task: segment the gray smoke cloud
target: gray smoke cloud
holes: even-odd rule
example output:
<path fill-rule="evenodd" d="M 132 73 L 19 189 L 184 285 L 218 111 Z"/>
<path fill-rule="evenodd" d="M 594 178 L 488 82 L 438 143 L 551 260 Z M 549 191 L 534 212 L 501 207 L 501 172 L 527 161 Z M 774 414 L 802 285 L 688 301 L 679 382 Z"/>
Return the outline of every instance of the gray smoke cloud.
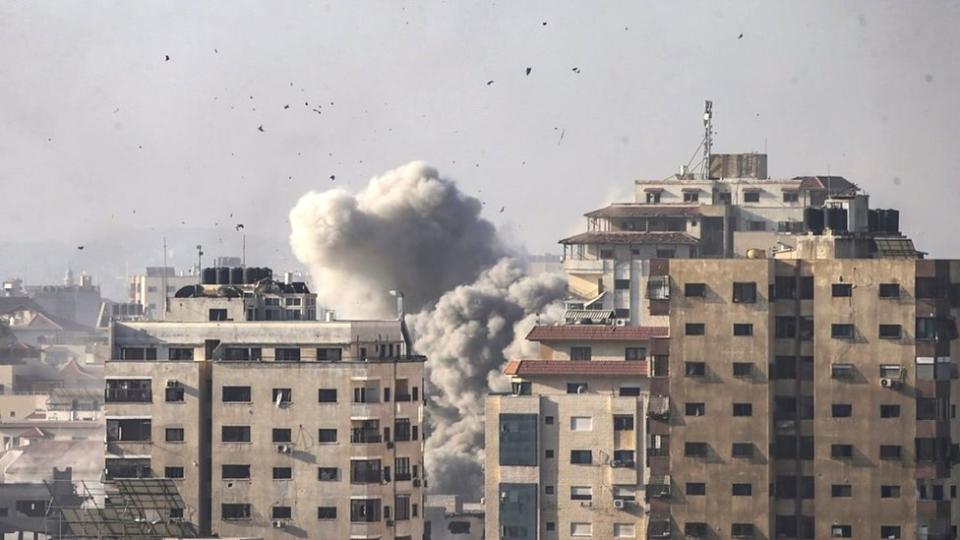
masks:
<path fill-rule="evenodd" d="M 421 162 L 411 162 L 372 179 L 364 189 L 355 195 L 341 189 L 307 193 L 290 212 L 291 233 L 290 240 L 294 255 L 310 268 L 314 290 L 321 305 L 334 307 L 345 317 L 393 317 L 396 311 L 387 290 L 400 288 L 405 296 L 405 309 L 413 313 L 430 304 L 446 291 L 477 278 L 481 271 L 506 254 L 506 250 L 497 238 L 495 227 L 480 216 L 482 206 L 480 201 L 461 192 L 452 181 L 439 177 L 437 170 Z"/>
<path fill-rule="evenodd" d="M 427 356 L 428 428 L 426 465 L 432 491 L 479 496 L 482 491 L 484 414 L 484 400 L 487 392 L 509 390 L 509 382 L 500 372 L 507 358 L 534 355 L 536 348 L 522 339 L 540 316 L 554 320 L 562 310 L 558 302 L 566 294 L 566 281 L 559 275 L 526 276 L 523 264 L 510 254 L 491 223 L 481 217 L 481 201 L 461 192 L 452 181 L 439 176 L 437 170 L 421 162 L 412 162 L 374 178 L 356 195 L 340 189 L 305 194 L 290 212 L 291 244 L 295 256 L 309 267 L 320 303 L 350 317 L 392 317 L 395 310 L 386 290 L 399 289 L 405 293 L 408 323 L 417 352 Z"/>

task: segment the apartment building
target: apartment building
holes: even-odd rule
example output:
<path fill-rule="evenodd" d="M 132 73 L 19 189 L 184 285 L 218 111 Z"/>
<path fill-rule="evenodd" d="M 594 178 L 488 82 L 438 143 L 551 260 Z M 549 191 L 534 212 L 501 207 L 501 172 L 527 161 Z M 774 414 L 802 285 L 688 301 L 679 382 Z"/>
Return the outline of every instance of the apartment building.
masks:
<path fill-rule="evenodd" d="M 300 299 L 299 310 L 316 301 L 303 284 L 277 284 L 267 276 L 250 283 L 223 285 L 190 285 L 169 300 L 166 321 L 112 323 L 110 338 L 113 355 L 106 368 L 107 478 L 164 477 L 175 480 L 186 507 L 169 518 L 190 521 L 203 533 L 240 537 L 409 539 L 422 537 L 424 478 L 422 436 L 424 358 L 413 353 L 403 321 L 266 320 L 267 309 L 286 309 L 288 299 Z M 278 297 L 278 307 L 266 301 Z"/>
<path fill-rule="evenodd" d="M 486 464 L 485 468 L 486 532 L 491 538 L 562 538 L 590 536 L 598 538 L 641 538 L 645 530 L 648 508 L 643 496 L 648 467 L 644 449 L 647 436 L 645 417 L 650 395 L 649 360 L 657 348 L 656 339 L 667 336 L 667 328 L 621 327 L 609 324 L 536 326 L 527 338 L 540 343 L 542 360 L 512 360 L 505 369 L 513 384 L 513 393 L 488 396 L 486 403 Z"/>

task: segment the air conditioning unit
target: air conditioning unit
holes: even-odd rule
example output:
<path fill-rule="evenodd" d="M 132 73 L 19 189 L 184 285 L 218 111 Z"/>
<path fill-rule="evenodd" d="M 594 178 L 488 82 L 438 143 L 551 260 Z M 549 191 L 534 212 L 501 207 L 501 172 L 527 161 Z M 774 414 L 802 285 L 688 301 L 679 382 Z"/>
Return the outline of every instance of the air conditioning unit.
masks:
<path fill-rule="evenodd" d="M 625 501 L 622 499 L 617 498 L 619 499 L 614 499 L 613 503 L 615 508 L 619 509 L 623 509 L 625 506 Z"/>
<path fill-rule="evenodd" d="M 619 468 L 623 466 L 623 462 L 620 460 L 612 460 L 610 464 L 612 468 Z"/>
<path fill-rule="evenodd" d="M 285 444 L 280 444 L 278 445 L 277 446 L 277 452 L 283 454 L 289 454 L 293 451 L 291 445 Z"/>
<path fill-rule="evenodd" d="M 386 447 L 389 449 L 393 449 L 394 447 L 394 443 L 391 441 L 386 441 Z"/>
<path fill-rule="evenodd" d="M 394 522 L 395 521 L 387 519 L 389 520 L 385 520 L 385 526 L 390 527 L 394 526 Z"/>
<path fill-rule="evenodd" d="M 623 318 L 619 319 L 615 319 L 615 325 L 619 327 L 623 327 L 627 326 L 629 321 L 626 319 L 621 319 Z"/>
<path fill-rule="evenodd" d="M 880 378 L 880 385 L 885 388 L 895 389 L 900 387 L 901 383 L 899 380 L 891 378 Z"/>
<path fill-rule="evenodd" d="M 420 487 L 421 481 L 420 483 L 420 479 L 416 478 L 415 477 L 412 481 L 413 488 L 414 487 Z"/>
<path fill-rule="evenodd" d="M 284 528 L 287 526 L 287 522 L 282 520 L 274 520 L 271 525 L 275 528 Z"/>
<path fill-rule="evenodd" d="M 178 388 L 182 386 L 180 381 L 171 379 L 172 380 L 167 380 L 166 384 L 167 388 Z"/>

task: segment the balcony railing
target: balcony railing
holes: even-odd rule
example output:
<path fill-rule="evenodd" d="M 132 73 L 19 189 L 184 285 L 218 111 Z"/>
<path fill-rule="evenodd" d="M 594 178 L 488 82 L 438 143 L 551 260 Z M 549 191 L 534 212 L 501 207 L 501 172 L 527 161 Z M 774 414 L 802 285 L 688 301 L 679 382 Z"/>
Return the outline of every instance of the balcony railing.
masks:
<path fill-rule="evenodd" d="M 354 429 L 351 433 L 351 443 L 378 443 L 382 442 L 382 436 L 379 431 L 367 430 L 358 430 Z"/>

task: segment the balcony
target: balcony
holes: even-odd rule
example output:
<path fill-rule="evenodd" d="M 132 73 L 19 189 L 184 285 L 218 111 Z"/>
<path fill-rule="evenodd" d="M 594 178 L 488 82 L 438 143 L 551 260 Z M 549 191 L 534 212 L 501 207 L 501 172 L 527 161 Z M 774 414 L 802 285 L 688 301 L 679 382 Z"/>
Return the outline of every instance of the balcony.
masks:
<path fill-rule="evenodd" d="M 351 432 L 351 443 L 356 444 L 361 444 L 378 443 L 382 442 L 382 436 L 378 430 L 353 429 Z"/>
<path fill-rule="evenodd" d="M 105 403 L 152 403 L 152 390 L 135 389 L 109 388 L 105 390 Z"/>

